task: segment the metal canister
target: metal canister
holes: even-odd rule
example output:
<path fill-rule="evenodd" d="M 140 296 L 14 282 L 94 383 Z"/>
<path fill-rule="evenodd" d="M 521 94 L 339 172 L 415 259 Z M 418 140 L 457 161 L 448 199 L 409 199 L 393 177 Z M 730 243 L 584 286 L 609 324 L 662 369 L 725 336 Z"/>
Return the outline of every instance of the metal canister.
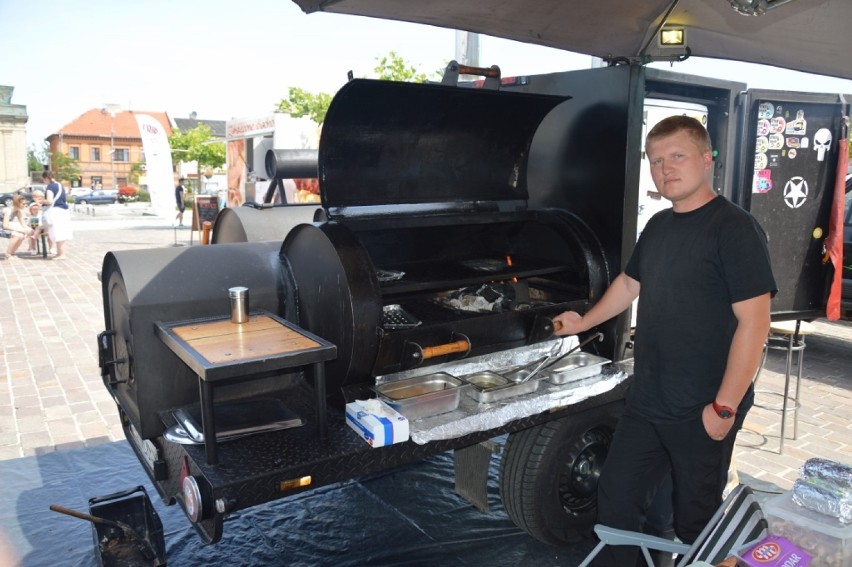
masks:
<path fill-rule="evenodd" d="M 249 292 L 248 287 L 238 286 L 229 288 L 229 295 L 231 307 L 231 323 L 244 323 L 249 321 Z"/>

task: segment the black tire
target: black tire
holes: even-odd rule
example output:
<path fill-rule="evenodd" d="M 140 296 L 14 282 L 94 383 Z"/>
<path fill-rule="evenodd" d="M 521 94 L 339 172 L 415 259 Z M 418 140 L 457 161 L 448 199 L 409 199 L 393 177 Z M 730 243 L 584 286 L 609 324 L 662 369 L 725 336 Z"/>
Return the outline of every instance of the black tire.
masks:
<path fill-rule="evenodd" d="M 508 515 L 517 526 L 538 540 L 554 546 L 564 546 L 591 537 L 596 518 L 597 484 L 622 404 L 620 402 L 545 423 L 510 435 L 505 446 L 500 467 L 500 496 Z"/>
<path fill-rule="evenodd" d="M 13 203 L 13 199 L 11 198 L 6 198 L 4 202 L 4 206 L 8 207 L 12 207 Z"/>

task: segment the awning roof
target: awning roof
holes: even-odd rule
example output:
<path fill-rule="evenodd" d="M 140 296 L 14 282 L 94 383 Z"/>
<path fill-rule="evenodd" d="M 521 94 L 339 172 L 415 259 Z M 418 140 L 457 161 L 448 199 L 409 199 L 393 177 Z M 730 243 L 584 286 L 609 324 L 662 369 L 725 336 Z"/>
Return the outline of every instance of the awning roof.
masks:
<path fill-rule="evenodd" d="M 292 0 L 307 13 L 322 11 L 412 22 L 480 33 L 605 58 L 658 56 L 669 57 L 679 55 L 683 50 L 657 47 L 657 31 L 662 23 L 687 25 L 687 45 L 693 56 L 707 57 L 763 64 L 852 80 L 852 0 Z M 734 9 L 734 4 L 769 8 L 761 15 L 743 15 Z"/>

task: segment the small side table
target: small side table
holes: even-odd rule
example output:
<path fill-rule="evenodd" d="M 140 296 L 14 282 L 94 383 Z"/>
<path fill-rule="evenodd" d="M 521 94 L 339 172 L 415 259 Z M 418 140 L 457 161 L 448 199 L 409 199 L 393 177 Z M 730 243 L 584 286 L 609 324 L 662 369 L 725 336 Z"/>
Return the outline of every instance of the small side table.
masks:
<path fill-rule="evenodd" d="M 208 464 L 217 464 L 217 443 L 214 422 L 214 390 L 216 385 L 250 380 L 266 376 L 269 372 L 312 365 L 315 390 L 318 434 L 322 440 L 327 437 L 325 378 L 324 363 L 336 357 L 338 349 L 335 345 L 300 328 L 294 324 L 265 311 L 251 312 L 248 322 L 240 324 L 232 323 L 229 316 L 170 322 L 155 322 L 156 332 L 163 343 L 198 375 L 206 460 Z"/>
<path fill-rule="evenodd" d="M 781 417 L 779 454 L 783 453 L 786 436 L 787 413 L 793 413 L 793 441 L 797 438 L 798 411 L 800 407 L 800 385 L 802 373 L 804 350 L 806 346 L 804 336 L 814 332 L 813 325 L 805 321 L 796 320 L 770 323 L 770 331 L 764 349 L 763 359 L 754 380 L 756 386 L 760 371 L 765 363 L 769 349 L 786 352 L 785 380 L 783 392 L 777 392 L 770 390 L 754 390 L 758 392 L 782 397 L 780 405 L 759 404 L 755 402 L 756 406 L 775 411 L 780 411 Z M 794 354 L 795 356 L 795 387 L 792 396 L 790 391 L 791 381 L 793 374 Z"/>

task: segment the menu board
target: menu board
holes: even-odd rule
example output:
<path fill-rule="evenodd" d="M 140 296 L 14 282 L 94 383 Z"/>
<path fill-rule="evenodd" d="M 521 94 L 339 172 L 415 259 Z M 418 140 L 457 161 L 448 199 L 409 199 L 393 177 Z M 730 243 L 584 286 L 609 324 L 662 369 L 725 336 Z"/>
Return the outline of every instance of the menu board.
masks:
<path fill-rule="evenodd" d="M 213 195 L 195 195 L 193 203 L 193 212 L 192 231 L 200 230 L 204 221 L 216 222 L 215 221 L 219 211 L 219 205 L 217 196 Z"/>

